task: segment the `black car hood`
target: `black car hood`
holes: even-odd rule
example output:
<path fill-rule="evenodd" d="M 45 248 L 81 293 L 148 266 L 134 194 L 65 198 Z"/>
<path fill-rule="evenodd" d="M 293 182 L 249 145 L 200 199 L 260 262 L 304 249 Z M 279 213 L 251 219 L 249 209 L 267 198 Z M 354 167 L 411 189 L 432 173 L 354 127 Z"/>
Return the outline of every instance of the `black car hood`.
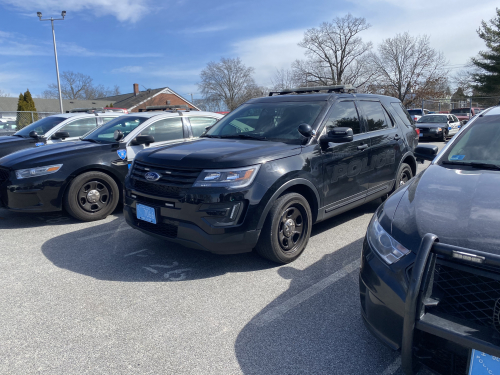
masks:
<path fill-rule="evenodd" d="M 426 233 L 432 233 L 438 236 L 440 242 L 447 244 L 488 252 L 500 255 L 500 171 L 484 170 L 468 170 L 450 169 L 437 165 L 431 165 L 419 175 L 407 189 L 405 194 L 400 201 L 392 222 L 392 236 L 403 245 L 415 252 L 419 247 L 421 239 Z"/>
<path fill-rule="evenodd" d="M 14 143 L 25 142 L 25 143 L 33 139 L 31 138 L 24 138 L 16 136 L 8 135 L 3 135 L 5 136 L 0 136 L 0 147 L 2 147 L 2 145 Z"/>
<path fill-rule="evenodd" d="M 444 128 L 442 127 L 447 128 L 448 126 L 448 124 L 446 123 L 416 123 L 416 127 L 424 127 L 429 128 L 433 127 L 437 128 L 439 127 Z"/>
<path fill-rule="evenodd" d="M 142 151 L 137 155 L 136 160 L 154 164 L 162 164 L 170 166 L 175 166 L 205 168 L 228 168 L 239 167 L 262 163 L 272 160 L 299 154 L 301 151 L 301 147 L 297 145 L 291 145 L 279 142 L 230 139 L 223 139 L 203 138 L 194 141 L 162 147 L 158 147 L 152 148 L 148 151 Z"/>
<path fill-rule="evenodd" d="M 80 158 L 87 154 L 92 154 L 99 148 L 110 148 L 111 144 L 99 144 L 82 141 L 76 141 L 74 142 L 64 142 L 46 145 L 40 147 L 21 150 L 0 158 L 0 165 L 9 168 L 27 168 L 35 166 L 41 166 L 53 164 L 64 164 L 65 159 L 76 157 Z"/>

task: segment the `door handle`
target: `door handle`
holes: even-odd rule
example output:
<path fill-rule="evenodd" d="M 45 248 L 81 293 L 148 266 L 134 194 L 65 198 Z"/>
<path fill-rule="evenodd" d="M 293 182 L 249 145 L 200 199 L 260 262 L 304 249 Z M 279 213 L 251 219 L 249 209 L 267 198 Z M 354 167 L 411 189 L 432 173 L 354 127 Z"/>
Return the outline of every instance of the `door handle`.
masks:
<path fill-rule="evenodd" d="M 400 140 L 401 138 L 397 133 L 394 137 L 394 140 Z"/>
<path fill-rule="evenodd" d="M 356 148 L 359 150 L 364 150 L 368 148 L 369 147 L 368 144 L 364 144 L 360 145 Z"/>

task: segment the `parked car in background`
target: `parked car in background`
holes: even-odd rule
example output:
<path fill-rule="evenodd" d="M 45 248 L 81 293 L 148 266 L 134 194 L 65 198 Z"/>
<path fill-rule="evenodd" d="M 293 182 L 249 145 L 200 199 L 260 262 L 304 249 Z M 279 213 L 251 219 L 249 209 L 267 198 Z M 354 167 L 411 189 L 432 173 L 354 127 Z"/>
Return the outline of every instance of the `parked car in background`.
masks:
<path fill-rule="evenodd" d="M 72 141 L 76 140 L 98 127 L 119 116 L 119 113 L 98 113 L 94 114 L 82 113 L 67 113 L 49 116 L 35 122 L 8 136 L 0 136 L 0 157 L 7 155 L 13 152 L 27 148 L 39 147 L 54 143 L 65 141 Z"/>
<path fill-rule="evenodd" d="M 412 117 L 415 122 L 419 120 L 421 116 L 427 115 L 430 111 L 426 109 L 416 108 L 418 109 L 409 109 L 408 112 Z"/>
<path fill-rule="evenodd" d="M 455 108 L 450 111 L 451 114 L 453 114 L 464 124 L 468 122 L 470 118 L 478 114 L 477 108 L 474 108 L 464 107 L 462 108 Z"/>
<path fill-rule="evenodd" d="M 449 114 L 430 114 L 420 118 L 415 125 L 421 130 L 419 135 L 420 139 L 438 139 L 445 142 L 448 137 L 453 136 L 458 132 L 461 126 L 461 123 L 455 115 Z"/>
<path fill-rule="evenodd" d="M 17 128 L 16 121 L 0 121 L 0 136 L 12 135 L 13 134 L 17 131 Z"/>
<path fill-rule="evenodd" d="M 20 151 L 0 158 L 0 207 L 17 211 L 36 212 L 46 212 L 64 209 L 75 218 L 84 221 L 92 221 L 106 218 L 116 207 L 123 190 L 123 181 L 135 156 L 139 151 L 184 141 L 200 135 L 205 131 L 205 127 L 212 125 L 222 116 L 214 113 L 206 112 L 162 112 L 158 111 L 117 116 L 107 123 L 76 142 L 64 142 Z M 106 116 L 111 114 L 100 114 Z"/>
<path fill-rule="evenodd" d="M 500 194 L 500 105 L 484 111 L 483 116 L 472 119 L 438 155 L 436 146 L 424 145 L 415 148 L 416 159 L 433 160 L 429 167 L 387 199 L 376 211 L 368 227 L 362 251 L 359 281 L 362 317 L 370 331 L 379 339 L 393 349 L 401 349 L 402 366 L 404 374 L 413 374 L 415 361 L 421 362 L 440 374 L 500 374 Z"/>

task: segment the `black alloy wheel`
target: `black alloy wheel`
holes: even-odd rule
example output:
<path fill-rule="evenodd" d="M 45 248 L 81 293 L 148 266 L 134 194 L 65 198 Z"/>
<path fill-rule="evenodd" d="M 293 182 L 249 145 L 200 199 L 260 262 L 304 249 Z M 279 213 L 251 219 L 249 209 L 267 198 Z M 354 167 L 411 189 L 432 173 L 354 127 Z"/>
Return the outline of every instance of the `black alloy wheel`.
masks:
<path fill-rule="evenodd" d="M 397 186 L 398 187 L 405 185 L 413 176 L 412 170 L 411 169 L 409 165 L 405 163 L 402 163 L 398 176 L 398 180 L 397 181 L 399 182 Z"/>
<path fill-rule="evenodd" d="M 448 138 L 448 134 L 447 130 L 443 129 L 442 132 L 441 141 L 446 142 L 447 136 Z"/>
<path fill-rule="evenodd" d="M 308 202 L 302 195 L 295 193 L 288 193 L 278 198 L 273 205 L 268 213 L 255 250 L 262 256 L 274 262 L 281 264 L 287 264 L 298 258 L 304 250 L 307 245 L 310 236 L 312 224 L 312 216 L 310 206 Z"/>
<path fill-rule="evenodd" d="M 67 212 L 72 216 L 83 221 L 93 221 L 103 219 L 113 212 L 118 204 L 119 196 L 119 189 L 117 184 L 112 177 L 102 172 L 87 172 L 76 177 L 70 184 L 64 197 L 64 206 Z"/>

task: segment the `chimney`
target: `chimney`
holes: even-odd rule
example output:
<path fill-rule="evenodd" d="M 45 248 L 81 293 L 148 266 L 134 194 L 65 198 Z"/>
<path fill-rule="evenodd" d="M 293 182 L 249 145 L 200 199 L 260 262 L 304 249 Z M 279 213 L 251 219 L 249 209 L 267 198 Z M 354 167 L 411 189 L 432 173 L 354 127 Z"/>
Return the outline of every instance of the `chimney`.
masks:
<path fill-rule="evenodd" d="M 139 93 L 139 85 L 136 83 L 134 83 L 133 86 L 133 92 L 136 97 Z"/>

